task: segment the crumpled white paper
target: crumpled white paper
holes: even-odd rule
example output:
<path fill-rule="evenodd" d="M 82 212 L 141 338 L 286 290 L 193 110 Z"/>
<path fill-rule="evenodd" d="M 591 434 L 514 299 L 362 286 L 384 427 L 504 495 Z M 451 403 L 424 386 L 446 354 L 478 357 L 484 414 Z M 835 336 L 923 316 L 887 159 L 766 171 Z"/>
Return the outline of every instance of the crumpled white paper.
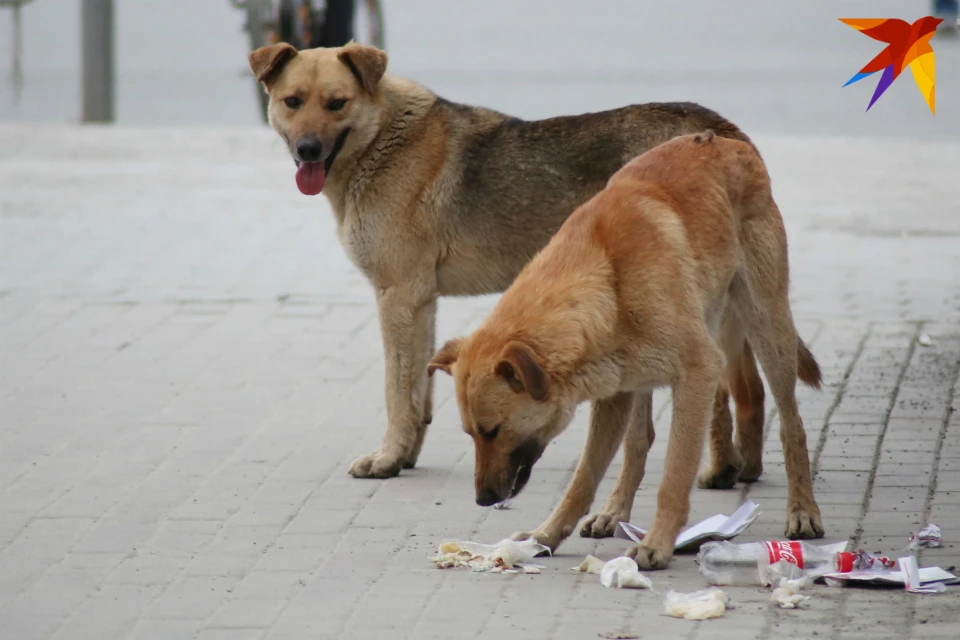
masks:
<path fill-rule="evenodd" d="M 600 580 L 602 585 L 606 587 L 629 588 L 652 588 L 652 582 L 645 576 L 639 572 L 639 567 L 632 558 L 624 557 L 619 557 L 611 560 L 603 565 L 600 571 Z"/>
<path fill-rule="evenodd" d="M 669 616 L 691 620 L 703 620 L 723 616 L 729 602 L 729 597 L 720 589 L 712 588 L 689 593 L 682 593 L 672 590 L 666 592 L 664 602 L 665 613 Z"/>
<path fill-rule="evenodd" d="M 492 545 L 469 542 L 446 542 L 439 545 L 437 556 L 430 558 L 438 568 L 467 567 L 476 572 L 507 573 L 538 573 L 545 567 L 532 563 L 535 556 L 544 552 L 549 553 L 549 548 L 532 538 L 522 541 L 506 539 Z"/>
<path fill-rule="evenodd" d="M 809 596 L 802 595 L 798 592 L 807 585 L 808 577 L 803 577 L 793 580 L 781 578 L 778 586 L 771 594 L 771 601 L 778 604 L 781 608 L 790 609 L 796 608 L 803 602 L 809 599 Z"/>

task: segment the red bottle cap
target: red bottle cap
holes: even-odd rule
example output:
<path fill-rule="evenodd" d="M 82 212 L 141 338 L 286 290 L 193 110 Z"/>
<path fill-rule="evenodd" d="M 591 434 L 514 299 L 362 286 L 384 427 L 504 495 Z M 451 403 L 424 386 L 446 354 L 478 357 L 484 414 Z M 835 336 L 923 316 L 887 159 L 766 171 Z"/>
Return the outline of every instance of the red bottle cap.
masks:
<path fill-rule="evenodd" d="M 850 552 L 838 552 L 836 555 L 836 570 L 842 573 L 851 572 L 853 569 L 854 562 L 856 555 Z"/>

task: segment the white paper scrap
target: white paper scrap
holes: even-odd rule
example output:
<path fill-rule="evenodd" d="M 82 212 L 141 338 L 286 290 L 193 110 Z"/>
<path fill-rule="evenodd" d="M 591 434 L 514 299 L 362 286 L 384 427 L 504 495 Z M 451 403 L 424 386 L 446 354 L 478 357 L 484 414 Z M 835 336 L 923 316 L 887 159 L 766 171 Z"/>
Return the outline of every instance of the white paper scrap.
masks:
<path fill-rule="evenodd" d="M 617 557 L 604 564 L 600 573 L 600 580 L 603 587 L 632 588 L 643 588 L 652 589 L 652 582 L 640 572 L 637 564 L 632 558 L 624 557 Z"/>
<path fill-rule="evenodd" d="M 905 588 L 908 592 L 917 593 L 943 593 L 946 589 L 946 585 L 941 582 L 931 582 L 925 585 L 921 584 L 920 574 L 915 555 L 898 558 L 899 565 L 904 577 L 904 582 Z"/>
<path fill-rule="evenodd" d="M 748 528 L 760 514 L 759 505 L 748 501 L 743 504 L 730 516 L 719 514 L 710 517 L 690 527 L 679 534 L 675 543 L 675 550 L 681 550 L 690 547 L 695 547 L 704 542 L 716 540 L 728 540 L 738 535 Z M 641 543 L 647 531 L 626 522 L 620 522 L 614 537 Z"/>

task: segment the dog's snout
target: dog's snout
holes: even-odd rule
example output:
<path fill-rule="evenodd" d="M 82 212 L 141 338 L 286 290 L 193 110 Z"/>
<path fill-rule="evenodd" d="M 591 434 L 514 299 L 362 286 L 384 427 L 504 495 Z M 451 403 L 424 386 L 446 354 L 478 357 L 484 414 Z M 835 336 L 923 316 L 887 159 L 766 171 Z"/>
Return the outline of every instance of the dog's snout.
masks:
<path fill-rule="evenodd" d="M 477 495 L 476 502 L 479 506 L 486 507 L 494 505 L 500 501 L 500 497 L 498 493 L 492 489 L 488 488 L 483 488 Z"/>
<path fill-rule="evenodd" d="M 316 162 L 320 161 L 322 153 L 322 143 L 317 139 L 313 137 L 306 137 L 301 139 L 297 142 L 296 149 L 298 155 L 301 160 L 305 162 Z"/>

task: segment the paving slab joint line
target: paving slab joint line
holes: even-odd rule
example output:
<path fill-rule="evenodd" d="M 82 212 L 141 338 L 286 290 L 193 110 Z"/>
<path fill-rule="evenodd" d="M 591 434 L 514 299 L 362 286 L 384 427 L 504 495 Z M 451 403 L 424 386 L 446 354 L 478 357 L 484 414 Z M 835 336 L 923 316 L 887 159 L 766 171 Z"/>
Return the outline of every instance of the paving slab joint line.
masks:
<path fill-rule="evenodd" d="M 858 363 L 868 340 L 873 333 L 874 323 L 870 322 L 860 341 L 848 366 L 845 370 L 833 402 L 826 412 L 818 440 L 815 446 L 811 462 L 811 477 L 815 478 L 819 470 L 820 460 L 828 438 L 830 427 L 830 420 L 844 398 L 849 381 L 854 369 Z"/>
<path fill-rule="evenodd" d="M 951 382 L 946 400 L 944 413 L 937 443 L 934 450 L 932 466 L 927 494 L 925 499 L 923 515 L 920 526 L 926 526 L 931 516 L 933 502 L 938 484 L 938 474 L 943 445 L 947 435 L 950 419 L 954 411 L 953 403 L 956 396 L 956 389 L 960 373 L 960 360 L 954 362 Z M 914 627 L 917 613 L 917 601 L 914 600 L 908 611 L 908 629 Z M 918 562 L 921 566 L 925 549 L 921 548 L 916 553 Z"/>
<path fill-rule="evenodd" d="M 895 381 L 889 401 L 881 422 L 881 429 L 877 439 L 871 465 L 871 470 L 868 478 L 860 513 L 854 535 L 850 540 L 851 544 L 855 545 L 859 543 L 862 530 L 863 522 L 869 509 L 876 476 L 876 472 L 882 452 L 882 447 L 889 424 L 891 414 L 896 405 L 902 383 L 914 355 L 922 325 L 918 323 L 911 338 L 906 356 Z"/>
<path fill-rule="evenodd" d="M 864 493 L 864 497 L 853 536 L 849 539 L 850 547 L 855 549 L 858 545 L 863 531 L 863 524 L 870 506 L 873 488 L 876 476 L 876 471 L 882 452 L 883 443 L 888 427 L 891 414 L 896 404 L 899 391 L 916 349 L 922 327 L 922 323 L 916 323 L 914 332 L 910 339 L 907 354 L 899 371 L 885 412 L 881 424 L 881 430 L 876 443 L 871 466 L 871 470 Z M 841 590 L 837 603 L 837 617 L 848 622 L 853 621 L 847 613 L 849 594 L 848 590 Z M 842 631 L 844 625 L 836 624 L 833 629 L 831 640 L 840 640 L 839 635 Z"/>

